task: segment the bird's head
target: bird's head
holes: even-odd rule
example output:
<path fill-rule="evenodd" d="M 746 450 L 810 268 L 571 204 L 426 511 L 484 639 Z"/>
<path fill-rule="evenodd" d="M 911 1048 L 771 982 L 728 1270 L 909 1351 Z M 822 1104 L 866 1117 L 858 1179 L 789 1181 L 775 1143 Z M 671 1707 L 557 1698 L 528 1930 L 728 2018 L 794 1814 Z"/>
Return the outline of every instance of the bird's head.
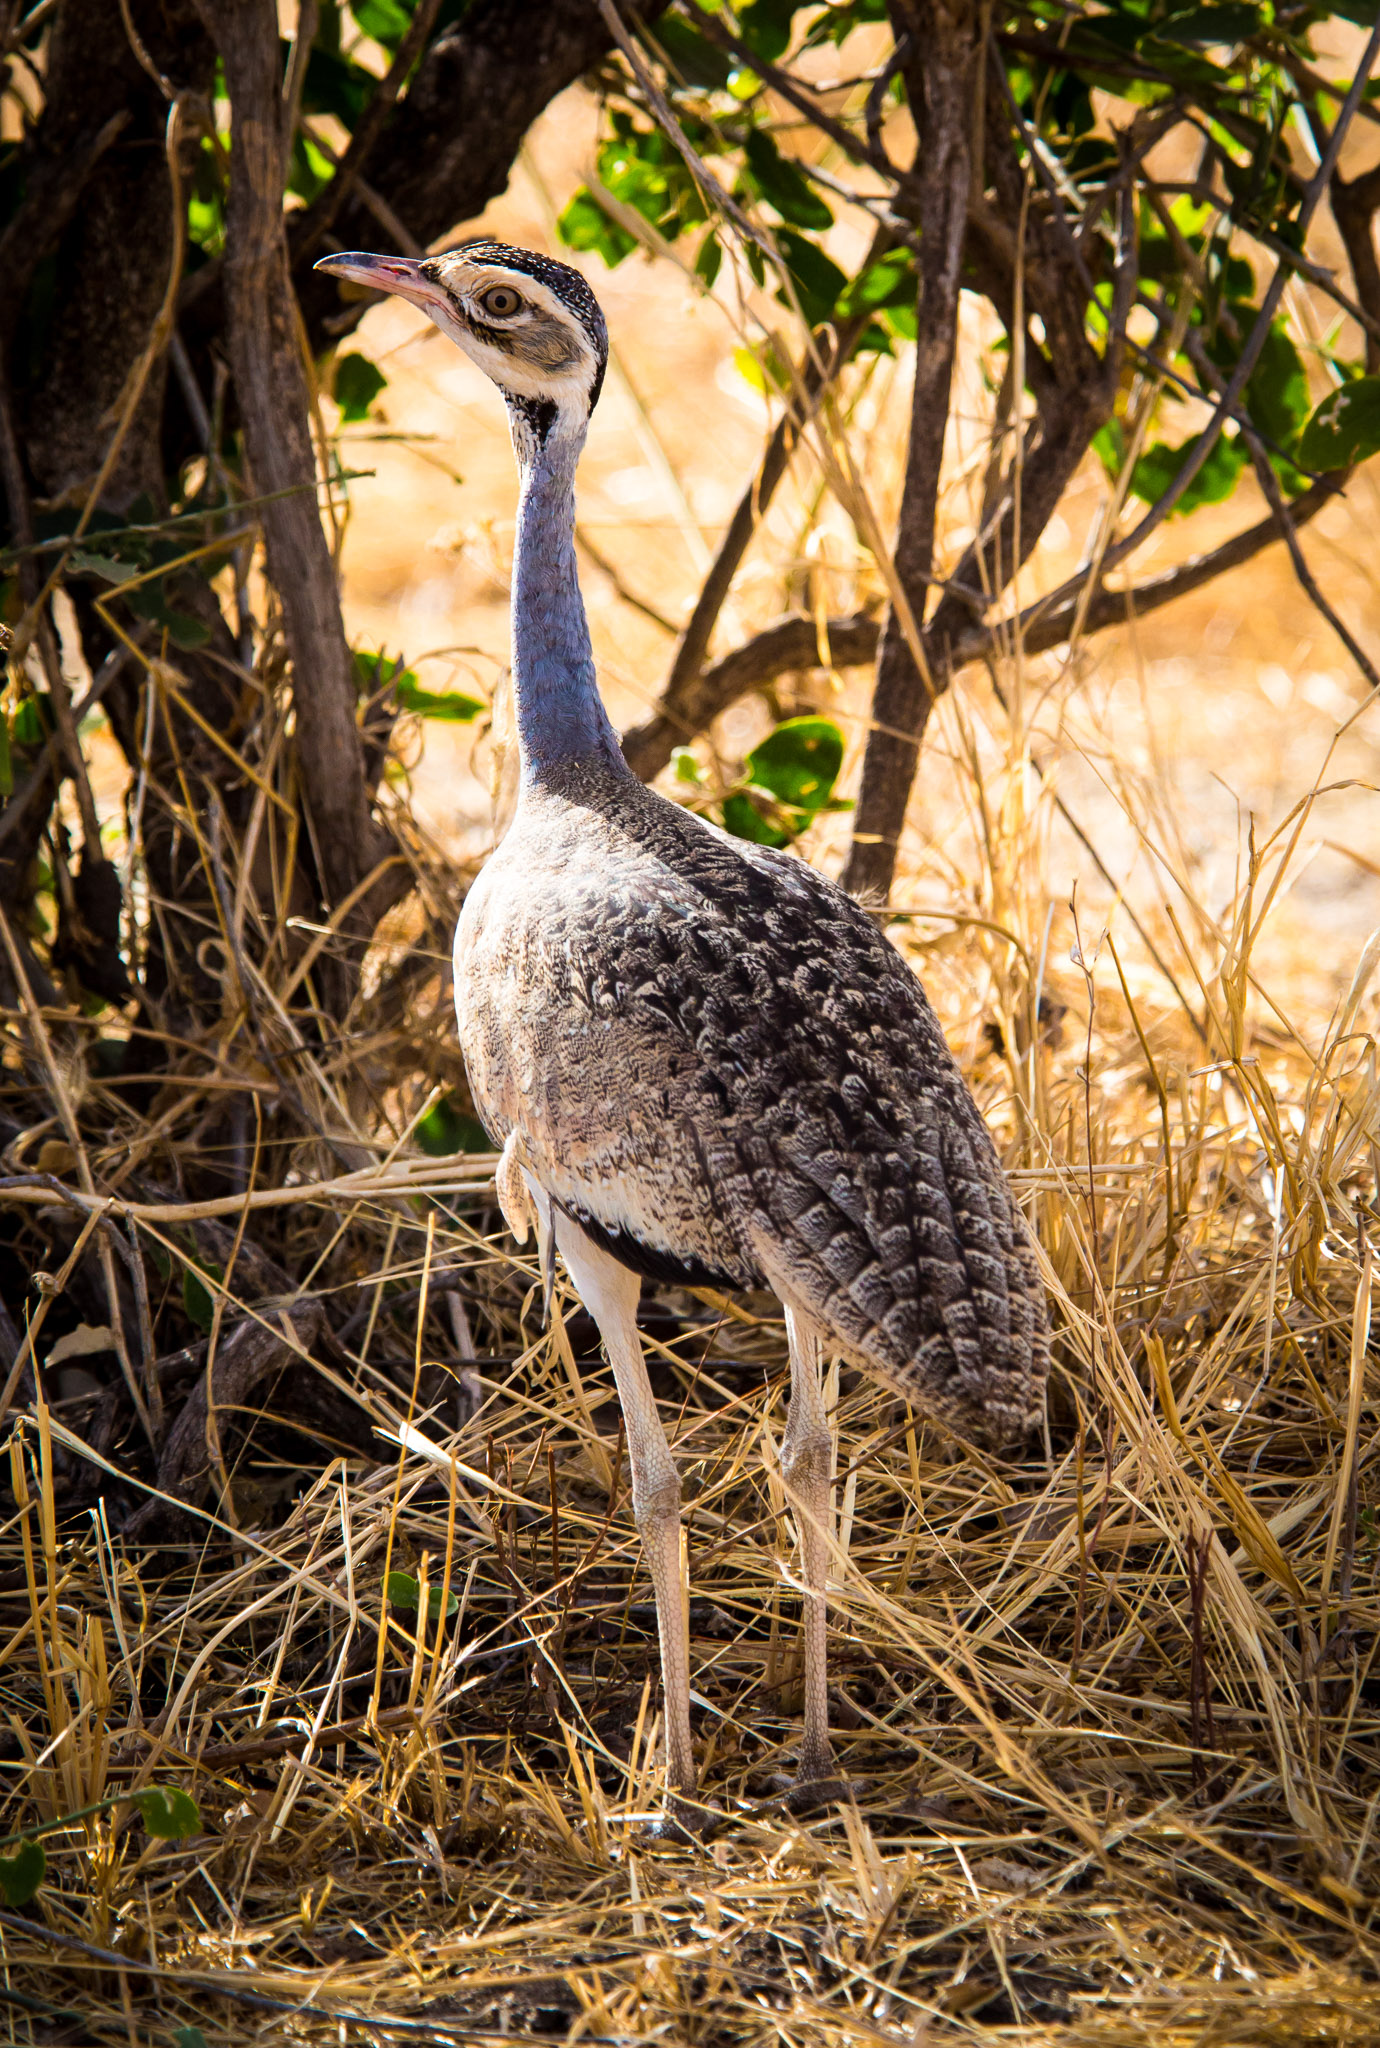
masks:
<path fill-rule="evenodd" d="M 498 386 L 507 402 L 519 455 L 530 455 L 556 430 L 582 436 L 602 384 L 607 358 L 607 331 L 600 307 L 582 276 L 571 267 L 537 253 L 491 242 L 478 242 L 421 260 L 354 252 L 322 257 L 314 268 L 348 281 L 400 297 L 419 307 Z"/>

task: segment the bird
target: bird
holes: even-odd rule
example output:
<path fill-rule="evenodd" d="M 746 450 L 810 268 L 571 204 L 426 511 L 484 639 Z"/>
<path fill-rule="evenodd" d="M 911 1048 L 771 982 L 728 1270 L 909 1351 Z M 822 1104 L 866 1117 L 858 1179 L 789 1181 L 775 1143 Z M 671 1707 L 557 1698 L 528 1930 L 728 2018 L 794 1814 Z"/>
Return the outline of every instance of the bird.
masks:
<path fill-rule="evenodd" d="M 459 1036 L 476 1110 L 501 1154 L 496 1177 L 500 1209 L 521 1243 L 534 1228 L 547 1271 L 555 1250 L 603 1338 L 625 1419 L 633 1511 L 656 1596 L 668 1799 L 695 1794 L 688 1629 L 682 1592 L 681 1483 L 650 1385 L 637 1326 L 641 1279 L 695 1288 L 772 1290 L 784 1308 L 791 1388 L 779 1464 L 800 1541 L 805 1682 L 797 1786 L 839 1784 L 828 1724 L 825 1593 L 832 1529 L 831 1443 L 821 1377 L 828 1357 L 860 1367 L 963 1436 L 1002 1450 L 1027 1440 L 1041 1413 L 1051 1338 L 1036 1252 L 987 1128 L 917 976 L 860 904 L 794 852 L 744 842 L 645 785 L 629 769 L 599 692 L 575 555 L 575 472 L 609 359 L 606 323 L 593 291 L 578 270 L 543 254 L 486 239 L 423 258 L 341 251 L 315 268 L 415 305 L 498 387 L 506 407 L 520 481 L 511 589 L 512 671 L 520 767 L 517 809 L 464 901 L 454 944 L 454 992 Z"/>

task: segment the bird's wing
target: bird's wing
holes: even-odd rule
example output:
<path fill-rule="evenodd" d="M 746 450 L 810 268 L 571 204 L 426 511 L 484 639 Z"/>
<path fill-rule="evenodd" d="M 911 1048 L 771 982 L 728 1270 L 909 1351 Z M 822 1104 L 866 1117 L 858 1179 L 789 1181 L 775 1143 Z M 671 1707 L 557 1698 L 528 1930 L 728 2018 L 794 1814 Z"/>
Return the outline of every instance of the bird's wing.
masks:
<path fill-rule="evenodd" d="M 930 1411 L 986 1437 L 1013 1438 L 1030 1426 L 1048 1362 L 1044 1309 L 1033 1253 L 986 1128 L 916 977 L 853 900 L 795 858 L 699 836 L 690 842 L 698 910 L 682 896 L 680 914 L 651 919 L 627 935 L 627 954 L 617 976 L 630 1009 L 680 1033 L 695 1056 L 677 1110 L 692 1126 L 706 1185 L 773 1288 L 814 1323 L 825 1339 L 871 1366 Z M 675 864 L 682 884 L 689 878 L 684 846 Z"/>

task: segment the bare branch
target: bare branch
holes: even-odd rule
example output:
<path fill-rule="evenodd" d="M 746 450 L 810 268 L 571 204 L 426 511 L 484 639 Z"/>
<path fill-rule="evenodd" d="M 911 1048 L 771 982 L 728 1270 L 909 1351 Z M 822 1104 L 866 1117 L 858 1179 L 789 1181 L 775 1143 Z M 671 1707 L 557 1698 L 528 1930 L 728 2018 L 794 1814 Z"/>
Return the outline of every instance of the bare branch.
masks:
<path fill-rule="evenodd" d="M 339 159 L 334 177 L 308 208 L 293 238 L 294 263 L 305 264 L 334 225 L 340 211 L 357 186 L 365 160 L 375 144 L 403 86 L 430 38 L 442 0 L 421 0 L 389 68 L 354 127 L 347 147 Z"/>
<path fill-rule="evenodd" d="M 1135 622 L 1209 584 L 1287 535 L 1273 512 L 1228 541 L 1128 590 L 1098 589 L 1079 623 L 1076 599 L 1048 612 L 1037 602 L 1016 618 L 969 626 L 947 649 L 953 670 L 1007 651 L 1018 635 L 1027 654 L 1043 653 L 1067 642 L 1075 630 L 1084 635 Z M 702 674 L 673 707 L 663 697 L 652 717 L 624 735 L 624 754 L 642 779 L 650 779 L 666 765 L 675 746 L 693 737 L 740 698 L 784 673 L 821 666 L 818 621 L 803 614 L 789 614 L 775 621 Z M 882 620 L 864 613 L 827 619 L 822 630 L 833 667 L 862 666 L 874 658 L 882 637 Z M 1343 490 L 1345 476 L 1328 476 L 1286 508 L 1295 533 Z"/>
<path fill-rule="evenodd" d="M 965 187 L 964 256 L 980 251 L 982 282 L 1018 346 L 1039 402 L 1033 445 L 1020 451 L 996 505 L 960 562 L 921 638 L 924 675 L 909 648 L 893 651 L 891 631 L 884 639 L 847 877 L 849 887 L 886 893 L 924 731 L 935 697 L 946 687 L 955 662 L 950 646 L 974 617 L 980 618 L 1036 544 L 1094 434 L 1114 405 L 1126 317 L 1135 286 L 1135 252 L 1122 207 L 1106 353 L 1099 359 L 1087 335 L 1086 308 L 1095 286 L 1088 261 L 1063 214 L 1058 190 L 1046 188 L 1050 210 L 1038 215 L 1009 134 L 1009 108 L 990 74 L 985 82 L 985 174 L 998 194 L 998 208 L 979 200 Z M 919 360 L 911 433 L 935 431 L 918 425 L 923 410 L 933 408 L 942 425 L 933 458 L 936 485 L 947 393 L 921 389 Z M 902 556 L 908 516 L 904 494 L 896 571 L 919 619 L 925 587 Z M 1026 330 L 1026 308 L 1040 311 L 1047 347 L 1036 349 Z M 920 300 L 936 308 L 939 294 L 926 284 Z M 929 182 L 933 152 L 925 142 L 923 179 Z M 937 247 L 935 229 L 922 226 L 922 243 Z M 912 103 L 917 104 L 917 82 L 908 80 Z"/>
<path fill-rule="evenodd" d="M 293 669 L 298 764 L 307 800 L 323 888 L 329 903 L 343 903 L 385 855 L 385 835 L 371 818 L 355 715 L 356 695 L 332 559 L 315 502 L 315 458 L 308 427 L 308 400 L 286 258 L 282 205 L 285 154 L 280 133 L 280 84 L 276 27 L 255 0 L 199 0 L 221 51 L 234 115 L 225 279 L 230 353 L 253 489 L 264 494 L 263 525 L 270 572 L 281 599 Z M 366 930 L 397 893 L 401 879 L 390 869 L 352 922 Z"/>
<path fill-rule="evenodd" d="M 1027 653 L 1043 652 L 1067 642 L 1076 627 L 1084 634 L 1135 621 L 1206 585 L 1230 569 L 1238 567 L 1284 535 L 1282 527 L 1273 513 L 1217 547 L 1128 590 L 1100 588 L 1088 603 L 1080 625 L 1078 614 L 1081 585 L 1074 583 L 1071 595 L 1056 593 L 1062 600 L 1051 609 L 1051 598 L 1038 600 L 1015 618 L 990 625 L 974 623 L 948 647 L 953 669 L 983 655 L 996 644 L 1009 646 L 1018 636 Z M 1290 507 L 1294 530 L 1308 523 L 1344 487 L 1349 471 L 1323 477 Z"/>
<path fill-rule="evenodd" d="M 783 673 L 827 666 L 843 668 L 869 663 L 875 655 L 881 629 L 879 619 L 859 613 L 826 620 L 822 627 L 813 617 L 791 614 L 777 620 L 711 667 L 687 677 L 673 697 L 669 686 L 652 717 L 623 736 L 623 752 L 641 779 L 650 780 L 668 763 L 673 749 L 704 730 L 729 705 Z"/>
<path fill-rule="evenodd" d="M 1373 691 L 1380 687 L 1380 675 L 1360 644 L 1323 593 L 1309 567 L 1296 533 L 1293 518 L 1262 438 L 1246 418 L 1240 425 L 1260 488 L 1286 542 L 1296 578 L 1311 602 L 1341 641 Z M 1184 338 L 1191 358 L 1203 382 L 1220 391 L 1224 381 L 1209 357 L 1200 337 L 1190 332 Z"/>
<path fill-rule="evenodd" d="M 1273 320 L 1291 272 L 1289 264 L 1280 261 L 1264 294 L 1256 319 L 1208 423 L 1195 440 L 1172 484 L 1130 532 L 1106 551 L 1103 568 L 1110 570 L 1129 558 L 1173 510 L 1214 449 L 1224 424 L 1233 416 L 1271 330 Z M 1299 240 L 1305 235 L 1321 197 L 1330 187 L 1346 134 L 1380 50 L 1380 20 L 1368 40 L 1351 87 L 1316 170 L 1305 191 L 1295 225 Z M 1075 578 L 1056 595 L 1061 599 L 1077 585 Z"/>
<path fill-rule="evenodd" d="M 705 660 L 713 631 L 741 561 L 789 465 L 804 426 L 813 418 L 820 397 L 850 358 L 872 315 L 867 314 L 844 323 L 835 333 L 815 338 L 792 380 L 792 396 L 771 437 L 759 469 L 743 493 L 678 644 L 661 700 L 671 718 L 682 717 Z M 882 229 L 874 238 L 867 264 L 891 247 L 891 234 Z M 699 727 L 691 724 L 681 729 L 692 732 Z"/>
<path fill-rule="evenodd" d="M 1375 215 L 1380 206 L 1380 164 L 1349 182 L 1334 171 L 1329 190 L 1330 206 L 1348 256 L 1358 301 L 1366 314 L 1366 368 L 1373 375 L 1380 367 L 1380 264 L 1377 260 L 1373 231 Z"/>
<path fill-rule="evenodd" d="M 809 123 L 836 143 L 850 159 L 896 181 L 905 177 L 892 162 L 870 131 L 866 141 L 828 113 L 811 92 L 789 73 L 751 47 L 724 25 L 720 18 L 705 11 L 695 0 L 681 0 L 682 11 L 693 19 L 698 30 L 720 49 L 737 57 L 743 65 L 765 81 L 780 97 L 795 108 Z M 899 38 L 895 53 L 880 75 L 879 83 L 884 90 L 899 61 Z"/>
<path fill-rule="evenodd" d="M 591 0 L 472 0 L 462 17 L 429 41 L 403 94 L 392 66 L 379 91 L 393 81 L 397 96 L 366 150 L 345 151 L 342 166 L 355 158 L 347 189 L 339 190 L 329 230 L 320 230 L 314 207 L 288 219 L 290 258 L 310 345 L 318 353 L 359 323 L 368 301 L 342 301 L 336 280 L 312 272 L 309 262 L 327 231 L 343 246 L 385 247 L 390 234 L 376 200 L 423 250 L 476 215 L 505 188 L 523 137 L 549 102 L 607 54 L 611 36 Z M 182 332 L 195 361 L 210 349 L 224 328 L 222 264 L 204 264 L 183 286 Z M 667 0 L 647 0 L 640 13 L 649 22 L 661 13 Z M 327 203 L 338 182 L 334 179 L 319 203 Z"/>
<path fill-rule="evenodd" d="M 915 765 L 918 740 L 936 689 L 919 637 L 932 567 L 939 485 L 955 351 L 966 223 L 972 174 L 970 137 L 978 32 L 976 8 L 967 0 L 897 0 L 892 8 L 894 32 L 911 38 L 903 67 L 918 140 L 911 182 L 920 237 L 915 370 L 905 477 L 894 554 L 896 581 L 909 618 L 894 600 L 883 632 L 855 830 L 844 882 L 853 890 L 888 886 Z"/>

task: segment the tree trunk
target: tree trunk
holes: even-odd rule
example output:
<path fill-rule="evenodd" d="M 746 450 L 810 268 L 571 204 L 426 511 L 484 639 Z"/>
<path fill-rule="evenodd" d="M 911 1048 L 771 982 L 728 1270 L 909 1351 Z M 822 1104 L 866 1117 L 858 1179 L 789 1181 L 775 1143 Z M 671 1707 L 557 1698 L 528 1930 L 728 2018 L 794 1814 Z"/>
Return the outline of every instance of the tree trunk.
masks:
<path fill-rule="evenodd" d="M 6 228 L 1 259 L 8 289 L 0 295 L 0 409 L 8 409 L 12 428 L 3 465 L 7 527 L 23 546 L 45 514 L 70 531 L 84 507 L 108 451 L 130 373 L 145 355 L 171 274 L 175 248 L 165 139 L 169 107 L 161 87 L 136 58 L 118 9 L 101 0 L 64 0 L 52 27 L 43 114 L 27 154 L 24 201 Z M 143 850 L 157 913 L 150 925 L 142 991 L 157 1022 L 176 1031 L 188 996 L 215 1012 L 220 990 L 196 962 L 209 906 L 196 848 L 168 799 L 183 776 L 190 791 L 227 767 L 193 721 L 166 704 L 150 728 Z M 125 518 L 142 499 L 155 516 L 168 509 L 161 435 L 167 367 L 161 351 L 149 364 L 142 394 L 95 509 Z M 130 20 L 149 60 L 176 92 L 199 96 L 211 90 L 216 55 L 190 0 L 134 0 Z M 184 696 L 211 729 L 233 737 L 238 693 L 226 667 L 235 649 L 207 585 L 189 574 L 180 579 L 179 606 L 196 613 L 211 634 L 208 649 L 180 663 Z M 50 781 L 12 825 L 1 894 L 20 925 L 30 863 L 45 827 L 55 785 Z M 144 765 L 143 669 L 131 658 L 104 701 L 131 766 Z M 95 607 L 96 586 L 78 579 L 70 587 L 88 660 L 94 673 L 118 644 Z M 81 979 L 100 948 L 113 956 L 119 939 L 119 892 L 104 890 L 100 931 L 68 951 Z M 33 604 L 48 558 L 30 559 L 19 572 L 22 600 Z M 184 131 L 181 159 L 184 178 L 197 144 Z M 100 863 L 97 846 L 82 848 L 83 871 Z M 129 619 L 135 640 L 151 641 L 146 628 Z"/>
<path fill-rule="evenodd" d="M 202 0 L 202 11 L 221 52 L 233 114 L 225 287 L 229 350 L 239 408 L 249 490 L 260 499 L 269 575 L 279 596 L 292 665 L 298 769 L 326 902 L 339 907 L 385 859 L 392 842 L 372 818 L 356 715 L 357 695 L 341 612 L 335 567 L 321 523 L 299 319 L 289 277 L 283 217 L 286 147 L 282 126 L 282 88 L 276 15 L 258 0 Z M 383 908 L 403 891 L 404 880 L 397 870 L 377 876 L 352 912 L 348 928 L 365 937 Z"/>
<path fill-rule="evenodd" d="M 459 20 L 430 38 L 398 99 L 361 135 L 367 143 L 314 209 L 282 214 L 287 151 L 277 10 L 255 0 L 61 0 L 42 55 L 43 112 L 8 167 L 9 207 L 0 228 L 0 527 L 17 547 L 76 524 L 107 452 L 133 367 L 142 365 L 143 389 L 95 508 L 96 522 L 164 516 L 185 463 L 210 456 L 207 421 L 242 439 L 244 483 L 262 507 L 268 578 L 280 601 L 292 690 L 297 780 L 307 827 L 296 847 L 289 908 L 339 920 L 356 947 L 409 882 L 401 863 L 379 870 L 394 844 L 372 813 L 375 765 L 360 742 L 355 689 L 330 550 L 320 524 L 305 353 L 332 346 L 364 310 L 309 269 L 313 237 L 391 247 L 379 210 L 422 244 L 453 230 L 503 188 L 524 134 L 545 103 L 604 55 L 610 40 L 595 0 L 471 0 Z M 226 878 L 256 796 L 257 740 L 274 683 L 252 675 L 200 567 L 173 572 L 162 592 L 177 611 L 194 614 L 210 636 L 203 649 L 173 647 L 110 586 L 70 565 L 65 580 L 94 674 L 126 635 L 136 644 L 102 700 L 142 790 L 141 856 L 149 885 L 137 1067 L 159 1066 L 170 1044 L 199 1037 L 224 1011 L 224 960 L 206 941 L 222 924 L 214 842 L 223 826 Z M 46 834 L 74 917 L 53 950 L 88 988 L 99 960 L 119 962 L 120 907 L 97 844 L 69 852 L 52 808 L 60 778 L 72 772 L 65 743 L 15 751 L 16 795 L 0 838 L 0 890 L 36 989 L 47 998 L 55 988 L 22 935 Z M 219 44 L 233 110 L 226 255 L 194 265 L 180 283 L 175 332 L 186 347 L 174 376 L 154 329 L 177 260 L 166 139 L 170 103 L 181 101 L 179 164 L 184 194 L 202 154 L 197 110 L 211 100 Z M 324 958 L 312 978 L 318 999 L 338 1015 L 353 996 L 353 972 Z M 32 608 L 53 557 L 29 553 L 20 564 L 18 603 Z M 269 854 L 279 824 L 272 812 L 257 844 L 261 866 L 293 859 L 291 833 Z M 100 895 L 104 931 L 83 943 L 83 901 Z M 34 611 L 24 633 L 53 656 L 52 623 Z M 288 275 L 296 259 L 306 300 L 299 312 Z M 92 839 L 90 800 L 83 802 L 83 839 Z M 233 374 L 215 403 L 226 359 Z"/>
<path fill-rule="evenodd" d="M 905 77 L 919 138 L 913 180 L 920 242 L 915 373 L 904 485 L 894 553 L 895 571 L 916 638 L 922 633 L 933 560 L 937 503 L 956 342 L 964 236 L 972 171 L 970 143 L 979 16 L 973 0 L 895 0 L 891 10 L 897 38 L 908 37 Z M 922 671 L 903 618 L 893 603 L 885 623 L 878 660 L 872 713 L 845 884 L 852 891 L 888 891 L 923 732 L 941 679 Z"/>

